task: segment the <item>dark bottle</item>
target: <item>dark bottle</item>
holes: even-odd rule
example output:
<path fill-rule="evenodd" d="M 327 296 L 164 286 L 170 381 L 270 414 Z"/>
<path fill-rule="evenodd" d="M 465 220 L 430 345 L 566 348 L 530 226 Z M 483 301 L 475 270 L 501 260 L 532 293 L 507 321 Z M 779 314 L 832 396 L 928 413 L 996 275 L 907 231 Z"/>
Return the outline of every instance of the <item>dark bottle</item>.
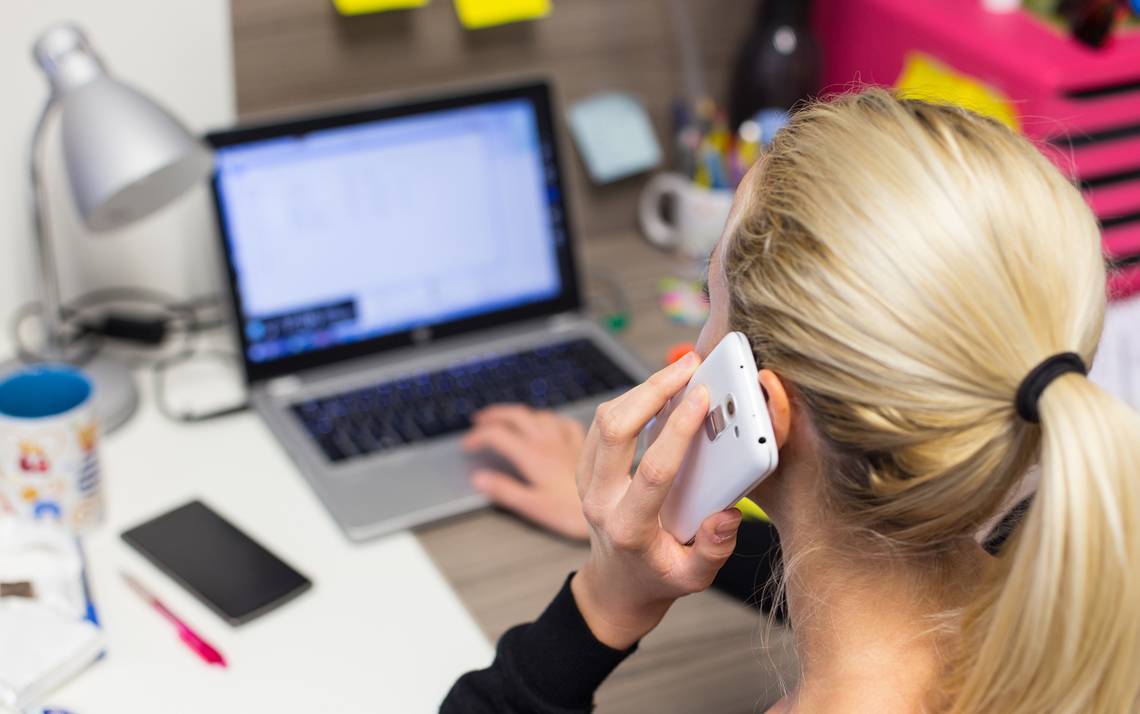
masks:
<path fill-rule="evenodd" d="M 729 113 L 734 128 L 764 109 L 787 110 L 800 100 L 810 96 L 818 90 L 820 64 L 818 44 L 810 28 L 810 0 L 761 0 L 758 22 L 743 44 L 737 59 L 732 80 Z"/>

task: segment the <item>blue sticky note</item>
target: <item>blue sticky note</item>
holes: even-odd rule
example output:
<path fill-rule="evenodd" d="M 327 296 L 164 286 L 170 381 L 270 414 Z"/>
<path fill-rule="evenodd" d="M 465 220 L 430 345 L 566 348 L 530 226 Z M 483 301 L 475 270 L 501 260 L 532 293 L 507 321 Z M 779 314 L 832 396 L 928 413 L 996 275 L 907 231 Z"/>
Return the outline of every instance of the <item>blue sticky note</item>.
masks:
<path fill-rule="evenodd" d="M 597 183 L 606 183 L 654 168 L 661 163 L 662 152 L 647 112 L 639 100 L 625 92 L 606 92 L 597 94 L 575 103 L 569 110 L 569 122 L 572 135 L 592 180 Z"/>

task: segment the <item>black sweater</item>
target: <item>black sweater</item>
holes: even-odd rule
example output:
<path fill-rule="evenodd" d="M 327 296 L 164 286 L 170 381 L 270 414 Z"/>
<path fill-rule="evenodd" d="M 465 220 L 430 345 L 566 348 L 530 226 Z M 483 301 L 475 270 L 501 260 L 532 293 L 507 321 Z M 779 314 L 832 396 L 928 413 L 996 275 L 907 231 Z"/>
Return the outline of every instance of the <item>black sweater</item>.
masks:
<path fill-rule="evenodd" d="M 441 714 L 483 714 L 568 714 L 592 711 L 595 690 L 622 661 L 636 650 L 637 644 L 625 651 L 615 650 L 598 641 L 592 634 L 579 611 L 570 588 L 568 576 L 559 592 L 536 621 L 509 629 L 499 640 L 494 661 L 488 669 L 467 673 L 456 682 L 441 706 Z M 769 581 L 773 566 L 780 560 L 773 527 L 760 523 L 746 522 L 740 529 L 735 553 L 718 575 L 716 586 L 766 611 L 774 604 L 765 596 L 763 586 Z"/>
<path fill-rule="evenodd" d="M 441 706 L 441 714 L 478 714 L 493 712 L 499 714 L 572 714 L 592 711 L 595 690 L 609 674 L 636 649 L 636 645 L 625 651 L 614 650 L 595 639 L 578 610 L 567 579 L 559 593 L 535 622 L 513 628 L 503 635 L 498 645 L 495 659 L 490 668 L 465 674 L 456 682 Z M 780 560 L 780 551 L 775 529 L 766 523 L 744 521 L 740 529 L 734 553 L 718 574 L 714 586 L 766 612 L 775 606 L 777 619 L 785 619 L 786 603 L 774 601 L 769 584 Z M 1021 502 L 1005 516 L 984 543 L 985 550 L 996 555 L 1022 519 L 1030 504 L 1031 497 Z"/>
<path fill-rule="evenodd" d="M 509 629 L 499 640 L 494 661 L 488 669 L 467 673 L 456 682 L 441 706 L 441 713 L 565 714 L 592 711 L 594 692 L 602 682 L 638 645 L 624 651 L 615 650 L 599 642 L 590 631 L 576 605 L 567 578 L 561 590 L 536 621 Z"/>

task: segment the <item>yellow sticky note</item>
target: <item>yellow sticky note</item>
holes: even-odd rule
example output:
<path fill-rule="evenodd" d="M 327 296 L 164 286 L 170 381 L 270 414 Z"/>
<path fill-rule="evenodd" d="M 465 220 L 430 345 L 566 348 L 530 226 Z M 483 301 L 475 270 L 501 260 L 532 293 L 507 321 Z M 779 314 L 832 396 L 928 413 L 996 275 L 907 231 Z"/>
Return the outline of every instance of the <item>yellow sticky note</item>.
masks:
<path fill-rule="evenodd" d="M 896 85 L 902 96 L 934 102 L 940 102 L 957 105 L 997 120 L 1016 131 L 1020 131 L 1020 122 L 1014 104 L 1004 93 L 974 77 L 960 72 L 923 53 L 913 52 L 908 54 Z"/>
<path fill-rule="evenodd" d="M 333 4 L 341 15 L 359 15 L 394 10 L 417 8 L 426 6 L 431 0 L 333 0 Z"/>
<path fill-rule="evenodd" d="M 767 514 L 756 504 L 746 497 L 735 504 L 736 508 L 741 511 L 742 515 L 746 518 L 752 520 L 769 521 Z"/>
<path fill-rule="evenodd" d="M 477 29 L 516 22 L 543 18 L 551 13 L 551 0 L 454 0 L 456 11 L 462 25 L 468 29 Z"/>

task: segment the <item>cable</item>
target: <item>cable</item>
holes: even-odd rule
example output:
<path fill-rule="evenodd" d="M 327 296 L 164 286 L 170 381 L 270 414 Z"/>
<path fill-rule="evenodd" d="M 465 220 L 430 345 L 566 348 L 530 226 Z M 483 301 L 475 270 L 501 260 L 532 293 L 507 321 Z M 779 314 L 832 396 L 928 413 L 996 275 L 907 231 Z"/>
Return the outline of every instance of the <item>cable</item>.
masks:
<path fill-rule="evenodd" d="M 12 339 L 18 358 L 24 362 L 42 362 L 59 360 L 39 352 L 25 343 L 22 336 L 22 326 L 28 318 L 38 315 L 42 312 L 42 306 L 37 302 L 23 304 L 18 307 L 14 314 L 10 324 Z M 98 351 L 102 343 L 101 337 L 97 334 L 80 331 L 62 336 L 65 344 L 72 348 L 79 346 L 79 350 L 68 356 L 68 360 L 79 366 L 87 363 Z M 64 324 L 68 329 L 72 329 L 70 325 Z"/>
<path fill-rule="evenodd" d="M 142 287 L 118 286 L 98 289 L 82 294 L 61 307 L 62 326 L 66 333 L 59 336 L 66 349 L 66 361 L 81 367 L 89 362 L 109 341 L 144 343 L 146 347 L 132 355 L 118 355 L 131 366 L 149 369 L 152 374 L 156 407 L 165 418 L 182 423 L 197 423 L 239 412 L 249 408 L 248 397 L 234 404 L 203 412 L 194 412 L 176 408 L 168 403 L 167 377 L 171 369 L 203 357 L 237 362 L 237 355 L 223 350 L 200 348 L 195 339 L 207 331 L 226 325 L 220 295 L 208 294 L 182 300 L 160 290 Z M 51 361 L 49 357 L 23 340 L 24 323 L 42 312 L 42 305 L 36 301 L 19 306 L 13 315 L 10 328 L 17 355 L 24 362 Z M 105 334 L 108 324 L 130 327 L 162 325 L 156 341 L 152 331 L 147 339 L 130 339 L 130 329 L 117 335 Z M 149 319 L 115 312 L 107 307 L 116 304 L 129 304 L 159 313 L 157 317 Z"/>
<path fill-rule="evenodd" d="M 221 308 L 218 295 L 205 295 L 185 300 L 179 300 L 160 290 L 138 287 L 112 287 L 89 291 L 70 301 L 61 308 L 63 326 L 68 332 L 60 337 L 66 345 L 72 346 L 81 340 L 99 337 L 114 337 L 121 341 L 148 342 L 136 335 L 134 340 L 129 334 L 106 335 L 103 328 L 111 321 L 118 325 L 150 327 L 159 322 L 164 330 L 179 329 L 192 333 L 220 327 L 225 324 L 225 319 L 217 315 L 203 318 L 202 311 Z M 22 323 L 42 309 L 36 302 L 19 307 L 11 326 L 14 341 L 21 356 L 34 360 L 43 360 L 46 356 L 31 347 L 22 339 Z M 161 313 L 159 317 L 147 319 L 108 310 L 107 305 L 132 304 Z M 91 313 L 100 310 L 103 321 L 97 321 Z M 89 360 L 91 351 L 87 349 L 85 356 Z"/>
<path fill-rule="evenodd" d="M 196 358 L 211 357 L 237 363 L 237 354 L 220 350 L 191 348 L 186 351 L 158 361 L 151 366 L 156 407 L 163 416 L 172 421 L 184 423 L 198 423 L 242 412 L 250 407 L 248 397 L 236 403 L 204 412 L 195 412 L 183 409 L 176 409 L 168 403 L 166 391 L 166 379 L 171 367 L 187 363 Z"/>

